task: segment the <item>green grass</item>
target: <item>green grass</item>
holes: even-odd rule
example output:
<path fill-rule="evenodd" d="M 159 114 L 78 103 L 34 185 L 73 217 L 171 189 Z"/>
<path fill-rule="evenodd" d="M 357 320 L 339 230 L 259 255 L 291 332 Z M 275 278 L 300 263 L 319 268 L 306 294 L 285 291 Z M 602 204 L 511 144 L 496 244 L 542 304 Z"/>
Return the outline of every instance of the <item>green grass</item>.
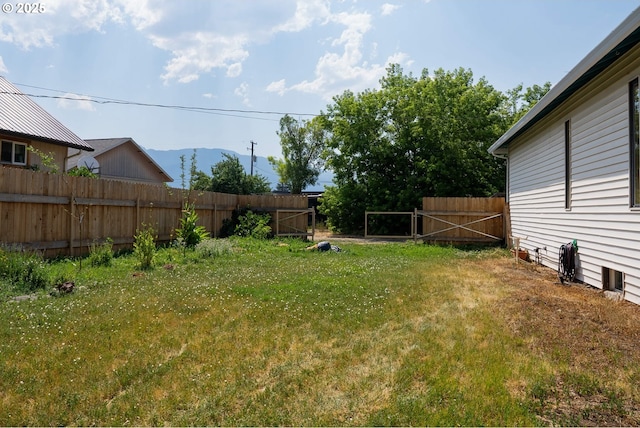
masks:
<path fill-rule="evenodd" d="M 78 266 L 77 261 L 61 261 L 51 264 L 52 275 L 75 278 L 76 293 L 21 302 L 4 299 L 0 304 L 0 425 L 236 425 L 343 425 L 540 425 L 536 416 L 541 398 L 552 394 L 547 363 L 528 351 L 523 341 L 509 332 L 494 306 L 508 291 L 495 285 L 496 279 L 466 263 L 471 259 L 506 256 L 495 250 L 461 252 L 455 249 L 410 244 L 342 245 L 344 252 L 306 252 L 302 241 L 227 240 L 225 250 L 205 251 L 208 256 L 176 249 L 161 249 L 152 270 L 138 271 L 133 255 L 115 257 L 109 267 Z M 587 375 L 577 380 L 587 388 L 599 388 Z M 515 393 L 514 385 L 524 385 L 525 393 Z"/>

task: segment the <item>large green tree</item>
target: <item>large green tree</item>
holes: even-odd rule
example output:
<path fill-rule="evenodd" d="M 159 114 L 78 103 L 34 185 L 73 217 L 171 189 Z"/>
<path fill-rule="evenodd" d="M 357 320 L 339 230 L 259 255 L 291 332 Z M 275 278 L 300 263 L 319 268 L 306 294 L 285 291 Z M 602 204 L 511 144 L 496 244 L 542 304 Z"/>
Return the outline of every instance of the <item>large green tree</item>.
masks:
<path fill-rule="evenodd" d="M 192 172 L 191 181 L 194 189 L 233 194 L 249 194 L 266 193 L 270 191 L 270 186 L 268 181 L 265 177 L 258 175 L 251 176 L 246 173 L 237 156 L 223 153 L 224 159 L 220 161 L 211 167 L 211 177 L 200 171 Z"/>
<path fill-rule="evenodd" d="M 271 156 L 268 159 L 280 178 L 280 182 L 294 194 L 300 194 L 307 186 L 316 184 L 320 173 L 323 168 L 323 162 L 321 156 L 325 144 L 326 130 L 320 119 L 314 119 L 310 121 L 299 121 L 286 114 L 280 121 L 280 130 L 276 133 L 280 136 L 283 159 L 279 159 Z"/>
<path fill-rule="evenodd" d="M 329 135 L 324 156 L 328 166 L 334 173 L 334 185 L 326 190 L 320 210 L 328 216 L 329 226 L 337 230 L 353 232 L 364 228 L 364 211 L 409 211 L 421 206 L 422 196 L 486 196 L 505 190 L 505 162 L 490 155 L 486 149 L 513 123 L 515 113 L 510 111 L 508 97 L 495 89 L 483 78 L 475 82 L 471 70 L 459 69 L 452 71 L 436 70 L 432 75 L 425 69 L 419 78 L 404 74 L 399 65 L 393 65 L 387 71 L 379 90 L 367 90 L 358 94 L 348 91 L 334 98 L 323 118 Z M 515 101 L 520 101 L 523 96 L 521 88 L 514 93 Z"/>

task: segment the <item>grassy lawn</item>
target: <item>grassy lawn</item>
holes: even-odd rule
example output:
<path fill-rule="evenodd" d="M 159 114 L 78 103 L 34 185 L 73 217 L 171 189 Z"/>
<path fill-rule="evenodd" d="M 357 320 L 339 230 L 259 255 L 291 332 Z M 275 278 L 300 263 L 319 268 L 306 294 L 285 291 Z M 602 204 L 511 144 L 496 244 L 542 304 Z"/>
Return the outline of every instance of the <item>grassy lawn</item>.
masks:
<path fill-rule="evenodd" d="M 33 425 L 253 425 L 323 426 L 402 425 L 636 425 L 640 423 L 640 353 L 624 339 L 639 337 L 637 306 L 610 302 L 584 288 L 554 286 L 548 272 L 522 267 L 516 269 L 503 250 L 463 251 L 454 249 L 410 244 L 341 245 L 343 252 L 306 252 L 304 242 L 234 240 L 232 252 L 204 259 L 169 248 L 160 251 L 155 269 L 138 271 L 133 256 L 115 257 L 112 266 L 95 268 L 69 261 L 54 262 L 51 269 L 75 278 L 76 291 L 68 295 L 21 301 L 4 298 L 0 303 L 0 426 Z M 618 325 L 620 341 L 607 340 Z M 592 326 L 579 317 L 600 317 Z M 572 331 L 575 324 L 586 330 Z"/>

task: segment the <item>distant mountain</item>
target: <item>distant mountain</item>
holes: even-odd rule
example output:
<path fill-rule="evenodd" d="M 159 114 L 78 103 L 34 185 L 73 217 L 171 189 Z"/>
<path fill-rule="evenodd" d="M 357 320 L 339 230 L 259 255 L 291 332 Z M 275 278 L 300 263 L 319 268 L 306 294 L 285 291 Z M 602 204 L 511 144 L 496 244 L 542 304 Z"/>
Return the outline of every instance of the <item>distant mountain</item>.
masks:
<path fill-rule="evenodd" d="M 146 153 L 175 180 L 169 186 L 177 188 L 182 187 L 181 176 L 182 172 L 180 162 L 180 157 L 184 155 L 185 161 L 185 172 L 187 175 L 186 180 L 188 180 L 189 169 L 191 164 L 191 157 L 194 149 L 165 150 L 145 149 Z M 251 172 L 251 156 L 247 154 L 240 154 L 231 150 L 218 149 L 198 148 L 196 151 L 196 168 L 210 176 L 211 174 L 211 167 L 224 159 L 223 153 L 229 154 L 237 157 L 247 173 Z M 269 163 L 266 157 L 256 156 L 256 161 L 254 164 L 254 174 L 263 176 L 267 179 L 271 186 L 272 190 L 276 188 L 279 178 L 277 174 Z M 331 173 L 325 172 L 320 175 L 318 184 L 305 190 L 314 191 L 323 190 L 325 185 L 330 184 L 333 176 Z"/>

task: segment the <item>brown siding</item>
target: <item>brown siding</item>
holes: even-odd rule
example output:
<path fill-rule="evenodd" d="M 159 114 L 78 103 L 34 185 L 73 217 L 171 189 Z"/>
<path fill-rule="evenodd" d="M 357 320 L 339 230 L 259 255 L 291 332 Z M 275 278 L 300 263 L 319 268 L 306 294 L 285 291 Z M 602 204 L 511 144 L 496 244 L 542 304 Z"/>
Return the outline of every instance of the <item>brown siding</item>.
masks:
<path fill-rule="evenodd" d="M 163 178 L 158 172 L 157 167 L 151 165 L 143 155 L 130 143 L 125 143 L 113 149 L 96 156 L 96 160 L 100 162 L 100 175 L 104 178 L 125 179 L 143 182 L 148 182 L 159 183 L 163 182 Z"/>

